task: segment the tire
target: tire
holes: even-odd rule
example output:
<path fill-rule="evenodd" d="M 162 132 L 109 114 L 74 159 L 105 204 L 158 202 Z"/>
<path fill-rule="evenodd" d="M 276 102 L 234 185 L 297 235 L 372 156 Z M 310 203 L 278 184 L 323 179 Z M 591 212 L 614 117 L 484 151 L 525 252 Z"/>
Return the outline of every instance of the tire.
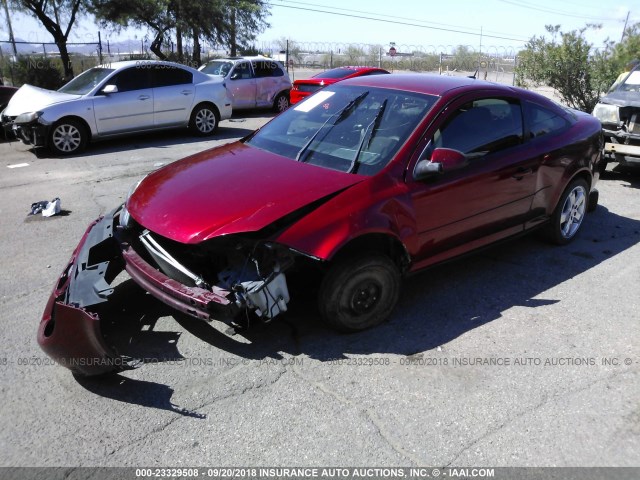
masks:
<path fill-rule="evenodd" d="M 54 154 L 59 155 L 71 155 L 80 153 L 85 149 L 89 139 L 87 129 L 83 123 L 74 119 L 62 119 L 54 124 L 49 135 L 49 142 L 48 146 L 50 151 Z"/>
<path fill-rule="evenodd" d="M 401 279 L 400 273 L 396 265 L 389 257 L 379 254 L 369 254 L 337 262 L 327 273 L 322 281 L 318 297 L 320 313 L 325 323 L 335 329 L 345 332 L 354 332 L 370 328 L 383 322 L 388 319 L 399 299 Z"/>
<path fill-rule="evenodd" d="M 273 109 L 276 113 L 280 113 L 288 109 L 290 105 L 289 95 L 288 92 L 282 92 L 275 97 Z"/>
<path fill-rule="evenodd" d="M 189 126 L 195 135 L 200 136 L 208 136 L 213 134 L 217 130 L 219 122 L 219 115 L 216 109 L 212 105 L 204 103 L 197 106 L 193 111 L 190 120 Z"/>
<path fill-rule="evenodd" d="M 548 240 L 557 245 L 564 245 L 569 243 L 574 239 L 580 228 L 587 212 L 589 199 L 588 186 L 585 180 L 581 179 L 577 179 L 570 183 L 563 193 L 547 227 L 546 235 Z"/>

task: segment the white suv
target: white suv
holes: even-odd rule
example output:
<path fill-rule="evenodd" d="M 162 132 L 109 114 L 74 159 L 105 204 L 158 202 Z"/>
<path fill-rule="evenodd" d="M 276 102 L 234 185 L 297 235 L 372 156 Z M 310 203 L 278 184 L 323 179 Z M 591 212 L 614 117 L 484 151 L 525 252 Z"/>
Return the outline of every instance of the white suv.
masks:
<path fill-rule="evenodd" d="M 201 66 L 200 71 L 212 76 L 220 76 L 224 78 L 228 90 L 232 97 L 232 106 L 234 110 L 267 107 L 279 112 L 286 110 L 289 106 L 289 93 L 292 83 L 282 64 L 272 59 L 261 56 L 251 57 L 232 57 L 213 60 Z"/>

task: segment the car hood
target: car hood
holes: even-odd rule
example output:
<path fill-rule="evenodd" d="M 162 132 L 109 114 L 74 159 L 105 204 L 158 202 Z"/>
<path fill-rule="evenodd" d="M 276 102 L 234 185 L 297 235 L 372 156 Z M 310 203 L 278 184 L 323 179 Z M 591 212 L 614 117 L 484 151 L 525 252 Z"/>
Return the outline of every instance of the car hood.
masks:
<path fill-rule="evenodd" d="M 36 112 L 47 106 L 58 103 L 76 99 L 81 95 L 75 95 L 39 88 L 31 85 L 25 84 L 15 92 L 4 112 L 8 116 L 16 116 L 25 113 Z"/>
<path fill-rule="evenodd" d="M 335 171 L 294 161 L 235 141 L 231 144 L 200 153 L 169 165 L 151 174 L 143 180 L 127 202 L 127 209 L 132 217 L 145 228 L 160 235 L 182 243 L 194 244 L 217 236 L 243 232 L 258 231 L 286 215 L 362 181 L 368 177 Z"/>
<path fill-rule="evenodd" d="M 640 93 L 638 92 L 615 91 L 601 98 L 600 101 L 602 103 L 614 105 L 620 107 L 640 107 Z"/>

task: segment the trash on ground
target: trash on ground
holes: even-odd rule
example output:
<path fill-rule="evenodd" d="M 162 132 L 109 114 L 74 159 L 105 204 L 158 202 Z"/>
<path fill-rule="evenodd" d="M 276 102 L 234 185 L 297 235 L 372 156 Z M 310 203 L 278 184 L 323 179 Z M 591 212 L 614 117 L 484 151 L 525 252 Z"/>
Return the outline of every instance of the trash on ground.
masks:
<path fill-rule="evenodd" d="M 60 202 L 60 198 L 55 198 L 51 201 L 41 201 L 32 203 L 31 210 L 28 215 L 35 215 L 41 212 L 44 217 L 50 217 L 59 214 L 61 210 Z"/>

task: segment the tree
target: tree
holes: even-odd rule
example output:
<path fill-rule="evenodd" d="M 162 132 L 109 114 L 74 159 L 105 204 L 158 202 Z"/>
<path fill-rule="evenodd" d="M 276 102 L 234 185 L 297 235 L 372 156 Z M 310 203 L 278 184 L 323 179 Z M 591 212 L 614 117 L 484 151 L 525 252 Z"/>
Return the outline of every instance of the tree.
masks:
<path fill-rule="evenodd" d="M 61 61 L 63 65 L 64 78 L 68 81 L 74 76 L 72 66 L 67 48 L 67 44 L 68 38 L 77 18 L 84 10 L 85 5 L 83 0 L 14 0 L 13 7 L 20 11 L 28 13 L 38 19 L 51 35 L 59 50 Z"/>
<path fill-rule="evenodd" d="M 293 61 L 297 63 L 302 63 L 303 60 L 301 47 L 298 43 L 286 37 L 280 37 L 276 42 L 281 52 L 282 51 L 286 51 L 288 46 L 288 60 Z"/>
<path fill-rule="evenodd" d="M 466 71 L 475 71 L 478 65 L 478 54 L 473 51 L 469 46 L 463 45 L 458 45 L 455 49 L 453 53 L 453 68 L 457 70 Z"/>
<path fill-rule="evenodd" d="M 176 41 L 176 60 L 184 61 L 183 37 L 190 37 L 193 41 L 193 62 L 200 64 L 200 39 L 229 45 L 233 55 L 239 46 L 243 47 L 255 39 L 256 35 L 267 27 L 266 17 L 269 13 L 268 5 L 263 0 L 234 0 L 230 1 L 216 0 L 86 0 L 91 2 L 90 10 L 102 24 L 121 26 L 133 25 L 149 29 L 153 33 L 154 39 L 151 44 L 151 51 L 162 60 L 170 56 L 166 51 L 166 44 L 174 37 Z"/>
<path fill-rule="evenodd" d="M 599 27 L 595 25 L 587 25 L 584 29 L 562 32 L 559 25 L 545 27 L 551 35 L 551 40 L 541 37 L 533 37 L 518 56 L 518 64 L 516 68 L 516 83 L 520 86 L 527 87 L 531 85 L 537 86 L 545 84 L 555 89 L 566 104 L 583 111 L 591 112 L 602 94 L 606 92 L 626 63 L 633 58 L 640 56 L 640 23 L 629 28 L 623 42 L 607 41 L 603 48 L 595 50 L 585 37 L 585 32 L 590 29 Z"/>

